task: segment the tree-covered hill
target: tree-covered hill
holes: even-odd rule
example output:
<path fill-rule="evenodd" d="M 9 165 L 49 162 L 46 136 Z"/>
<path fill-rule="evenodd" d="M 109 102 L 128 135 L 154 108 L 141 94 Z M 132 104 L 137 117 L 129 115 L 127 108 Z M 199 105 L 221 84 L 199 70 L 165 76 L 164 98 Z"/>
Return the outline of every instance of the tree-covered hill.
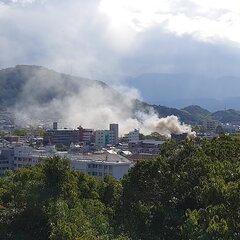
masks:
<path fill-rule="evenodd" d="M 58 73 L 54 71 L 41 66 L 25 65 L 17 65 L 16 67 L 0 70 L 0 104 L 3 105 L 12 107 L 13 106 L 20 101 L 28 99 L 28 101 L 36 101 L 40 104 L 43 103 L 47 103 L 54 99 L 59 98 L 64 98 L 65 96 L 73 94 L 82 89 L 84 91 L 88 91 L 88 89 L 96 85 L 105 88 L 109 88 L 106 84 L 100 81 L 91 80 L 83 78 L 70 76 L 70 75 Z"/>
<path fill-rule="evenodd" d="M 224 123 L 238 123 L 239 125 L 240 121 L 240 111 L 239 111 L 232 109 L 227 109 L 229 110 L 219 111 L 215 112 L 211 115 L 213 119 L 217 120 Z"/>
<path fill-rule="evenodd" d="M 205 121 L 212 120 L 211 114 L 209 111 L 198 106 L 194 106 L 192 105 L 182 109 L 171 108 L 164 106 L 158 105 L 153 105 L 154 109 L 157 111 L 160 116 L 165 117 L 170 115 L 174 115 L 178 116 L 180 120 L 186 123 L 202 123 Z"/>
<path fill-rule="evenodd" d="M 208 115 L 212 115 L 210 114 L 212 113 L 207 110 L 199 106 L 195 105 L 192 105 L 188 106 L 182 109 L 183 110 L 188 112 L 193 115 L 196 115 L 194 116 L 201 118 L 199 119 L 203 118 L 206 118 L 210 116 Z"/>
<path fill-rule="evenodd" d="M 240 117 L 239 112 L 234 110 L 220 111 L 211 114 L 209 111 L 198 106 L 192 105 L 181 109 L 171 108 L 160 105 L 152 105 L 127 96 L 124 91 L 119 92 L 110 87 L 102 81 L 91 80 L 59 73 L 41 66 L 19 65 L 15 67 L 0 70 L 0 106 L 7 107 L 13 111 L 17 110 L 24 114 L 28 110 L 27 114 L 36 118 L 40 116 L 48 116 L 49 119 L 54 115 L 56 119 L 60 116 L 59 112 L 63 112 L 61 106 L 67 108 L 78 101 L 79 107 L 84 105 L 96 108 L 100 102 L 102 105 L 111 106 L 116 109 L 123 105 L 124 112 L 130 112 L 133 116 L 138 110 L 148 112 L 151 107 L 161 117 L 165 117 L 171 115 L 175 115 L 179 117 L 182 122 L 189 123 L 203 123 L 204 121 L 215 120 L 225 122 L 234 122 L 239 121 Z M 0 110 L 0 117 L 5 119 L 8 112 Z M 12 115 L 6 120 L 11 122 Z M 85 112 L 90 107 L 86 107 Z M 42 111 L 36 111 L 40 109 Z"/>

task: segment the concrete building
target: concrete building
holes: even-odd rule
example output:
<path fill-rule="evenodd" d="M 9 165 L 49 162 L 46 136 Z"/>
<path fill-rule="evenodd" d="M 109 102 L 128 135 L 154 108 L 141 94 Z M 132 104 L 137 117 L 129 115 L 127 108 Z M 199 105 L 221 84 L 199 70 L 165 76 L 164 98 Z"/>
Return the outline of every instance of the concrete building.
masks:
<path fill-rule="evenodd" d="M 143 154 L 159 155 L 160 153 L 161 145 L 165 142 L 163 141 L 150 140 L 146 139 L 148 140 L 133 141 L 128 143 L 128 147 L 130 151 L 134 154 Z"/>
<path fill-rule="evenodd" d="M 53 124 L 53 129 L 51 129 L 47 130 L 44 136 L 43 141 L 44 145 L 49 145 L 47 144 L 54 145 L 65 146 L 69 147 L 72 143 L 76 143 L 83 142 L 89 144 L 94 141 L 94 130 L 92 129 L 85 129 L 79 125 L 78 129 L 68 129 L 66 128 L 62 129 L 58 129 L 57 124 L 55 121 Z"/>
<path fill-rule="evenodd" d="M 115 145 L 115 136 L 114 132 L 113 132 L 109 130 L 96 130 L 95 133 L 95 142 L 96 146 L 101 147 L 106 147 L 108 145 Z"/>
<path fill-rule="evenodd" d="M 53 122 L 53 130 L 57 130 L 58 128 L 58 123 L 57 122 Z"/>
<path fill-rule="evenodd" d="M 119 132 L 119 125 L 115 123 L 111 123 L 109 129 L 110 127 L 110 131 L 114 133 L 114 145 L 117 145 L 118 144 Z"/>
<path fill-rule="evenodd" d="M 219 123 L 216 121 L 206 121 L 205 124 L 206 129 L 209 131 L 213 131 L 214 132 L 216 128 Z"/>
<path fill-rule="evenodd" d="M 14 152 L 13 148 L 2 148 L 0 151 L 0 177 L 4 176 L 5 171 L 8 170 L 13 170 L 14 168 Z"/>
<path fill-rule="evenodd" d="M 42 148 L 42 149 L 37 150 L 29 146 L 25 146 L 24 145 L 20 146 L 15 146 L 14 149 L 14 165 L 13 170 L 16 170 L 23 167 L 28 166 L 35 166 L 41 159 L 50 157 L 54 156 L 54 155 L 56 152 L 53 147 Z"/>
<path fill-rule="evenodd" d="M 94 138 L 94 130 L 92 129 L 85 129 L 81 126 L 79 126 L 78 129 L 78 141 L 81 142 L 88 143 L 93 142 Z"/>
<path fill-rule="evenodd" d="M 50 145 L 69 146 L 70 146 L 71 143 L 77 143 L 78 141 L 78 131 L 73 129 L 50 129 L 46 131 L 43 138 L 43 144 L 46 145 L 50 144 Z"/>
<path fill-rule="evenodd" d="M 186 139 L 188 135 L 187 133 L 177 134 L 173 134 L 172 132 L 171 137 L 171 139 L 176 141 L 177 142 L 183 141 L 186 140 Z"/>
<path fill-rule="evenodd" d="M 101 179 L 108 175 L 112 176 L 118 180 L 122 179 L 125 174 L 127 174 L 130 167 L 131 163 L 128 159 L 120 155 L 115 154 L 111 154 L 103 153 L 101 154 L 92 154 L 78 155 L 74 155 L 68 156 L 71 160 L 71 164 L 73 168 L 82 172 L 84 172 L 92 176 L 95 176 Z"/>
<path fill-rule="evenodd" d="M 128 133 L 128 142 L 135 142 L 139 141 L 139 130 L 136 129 Z"/>
<path fill-rule="evenodd" d="M 16 170 L 23 167 L 36 165 L 42 159 L 55 156 L 65 157 L 69 159 L 72 167 L 76 170 L 83 172 L 92 176 L 95 176 L 101 179 L 108 175 L 112 176 L 117 179 L 122 179 L 124 175 L 128 173 L 131 163 L 128 159 L 120 155 L 116 154 L 110 154 L 105 152 L 96 154 L 84 154 L 80 153 L 76 154 L 72 154 L 67 152 L 57 152 L 54 147 L 50 147 L 44 148 L 37 150 L 29 146 L 18 145 L 10 149 L 2 149 L 0 156 L 0 173 L 2 177 L 7 169 Z"/>
<path fill-rule="evenodd" d="M 24 136 L 19 136 L 11 135 L 7 135 L 9 136 L 5 136 L 4 139 L 9 142 L 11 143 L 18 142 L 20 143 L 21 141 L 23 143 L 27 141 L 28 139 L 28 137 Z"/>

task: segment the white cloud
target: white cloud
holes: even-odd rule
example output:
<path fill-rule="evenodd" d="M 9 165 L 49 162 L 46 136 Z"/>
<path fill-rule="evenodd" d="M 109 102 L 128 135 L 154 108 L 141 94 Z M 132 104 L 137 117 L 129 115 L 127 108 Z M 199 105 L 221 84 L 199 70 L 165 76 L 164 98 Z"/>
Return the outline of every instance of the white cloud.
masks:
<path fill-rule="evenodd" d="M 240 3 L 234 0 L 228 1 L 223 0 L 219 1 L 209 0 L 200 1 L 194 0 L 171 0 L 173 1 L 165 0 L 152 0 L 148 1 L 142 0 L 124 0 L 120 1 L 102 0 L 100 6 L 100 10 L 107 14 L 116 28 L 123 25 L 134 28 L 137 31 L 144 31 L 150 27 L 160 24 L 163 24 L 164 29 L 180 35 L 185 34 L 192 34 L 199 40 L 207 41 L 215 39 L 216 40 L 220 38 L 240 43 L 240 35 L 238 30 L 240 27 Z"/>
<path fill-rule="evenodd" d="M 0 68 L 20 64 L 30 64 L 43 65 L 59 71 L 96 79 L 113 80 L 120 78 L 124 75 L 138 74 L 151 71 L 170 71 L 174 69 L 178 71 L 186 71 L 186 67 L 180 70 L 179 66 L 189 64 L 189 69 L 196 71 L 196 67 L 205 63 L 207 68 L 209 64 L 208 59 L 212 58 L 212 44 L 232 54 L 231 46 L 236 47 L 240 42 L 240 35 L 238 30 L 240 26 L 239 6 L 234 0 L 228 5 L 225 1 L 169 0 L 80 0 L 16 0 L 8 1 L 0 1 L 0 60 Z M 203 55 L 200 50 L 188 51 L 193 46 L 197 46 L 195 42 L 210 43 Z M 189 48 L 184 51 L 189 53 L 187 63 L 176 63 L 176 59 L 182 59 L 183 50 L 178 51 L 177 46 Z M 199 64 L 197 54 L 206 56 Z M 188 44 L 183 46 L 182 41 L 186 36 Z M 236 67 L 233 63 L 229 72 L 233 72 Z M 170 36 L 171 41 L 165 41 Z M 215 61 L 216 66 L 217 70 L 218 61 Z M 158 42 L 162 42 L 161 47 Z M 199 68 L 202 70 L 206 66 Z"/>

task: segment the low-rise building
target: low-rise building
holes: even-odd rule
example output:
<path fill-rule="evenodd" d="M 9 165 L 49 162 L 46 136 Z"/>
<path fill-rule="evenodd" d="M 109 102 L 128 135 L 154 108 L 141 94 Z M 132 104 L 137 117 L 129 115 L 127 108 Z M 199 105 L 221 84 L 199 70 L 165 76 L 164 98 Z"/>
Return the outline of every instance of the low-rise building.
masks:
<path fill-rule="evenodd" d="M 14 152 L 13 148 L 2 148 L 0 151 L 0 177 L 4 176 L 6 170 L 13 170 L 14 168 Z"/>
<path fill-rule="evenodd" d="M 172 133 L 171 135 L 171 139 L 176 141 L 177 142 L 183 141 L 187 139 L 188 135 L 187 133 L 176 134 Z"/>
<path fill-rule="evenodd" d="M 135 142 L 139 141 L 139 130 L 136 129 L 128 133 L 128 142 Z"/>
<path fill-rule="evenodd" d="M 164 142 L 165 141 L 159 141 L 147 139 L 148 140 L 144 140 L 129 142 L 128 144 L 129 150 L 134 154 L 145 154 L 158 155 L 160 154 L 160 150 L 161 146 Z"/>
<path fill-rule="evenodd" d="M 93 142 L 94 138 L 94 130 L 92 129 L 86 129 L 81 126 L 79 126 L 78 129 L 78 141 L 81 142 L 88 143 Z"/>
<path fill-rule="evenodd" d="M 10 149 L 2 149 L 0 156 L 0 173 L 2 177 L 7 169 L 16 170 L 23 167 L 30 166 L 35 166 L 42 159 L 55 156 L 65 157 L 69 159 L 72 167 L 76 170 L 83 172 L 92 176 L 95 176 L 101 179 L 108 175 L 112 176 L 117 179 L 122 179 L 124 175 L 128 173 L 131 163 L 128 159 L 123 156 L 116 154 L 110 154 L 106 152 L 88 154 L 78 153 L 74 154 L 66 152 L 58 152 L 52 147 L 43 148 L 38 150 L 33 148 L 29 146 L 21 145 L 17 145 Z"/>
<path fill-rule="evenodd" d="M 47 129 L 44 135 L 43 141 L 44 145 L 49 145 L 47 144 L 53 145 L 70 146 L 71 143 L 77 143 L 78 141 L 78 130 L 72 129 Z"/>
<path fill-rule="evenodd" d="M 67 157 L 71 160 L 71 164 L 73 168 L 82 172 L 84 172 L 92 176 L 95 176 L 101 179 L 108 175 L 112 176 L 118 180 L 122 179 L 125 174 L 127 174 L 130 167 L 131 163 L 128 159 L 120 155 L 116 154 L 113 154 L 103 153 L 101 154 L 95 154 L 73 155 Z"/>
<path fill-rule="evenodd" d="M 107 130 L 96 130 L 95 133 L 95 142 L 96 146 L 101 147 L 106 147 L 108 145 L 115 145 L 116 141 L 115 143 L 115 135 L 113 131 Z"/>

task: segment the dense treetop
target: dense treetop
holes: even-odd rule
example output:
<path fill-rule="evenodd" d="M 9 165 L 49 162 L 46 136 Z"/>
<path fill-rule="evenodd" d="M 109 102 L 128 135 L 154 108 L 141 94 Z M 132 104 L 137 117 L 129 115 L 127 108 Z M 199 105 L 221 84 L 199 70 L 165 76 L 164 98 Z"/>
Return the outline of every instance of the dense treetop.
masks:
<path fill-rule="evenodd" d="M 223 136 L 209 141 L 204 141 L 197 145 L 194 141 L 188 141 L 179 143 L 173 142 L 168 142 L 164 145 L 160 156 L 154 160 L 144 160 L 136 163 L 121 182 L 109 177 L 102 181 L 82 173 L 72 170 L 68 160 L 55 157 L 47 159 L 36 167 L 21 169 L 15 172 L 8 172 L 5 178 L 0 179 L 0 233 L 1 239 L 87 239 L 130 239 L 134 240 L 181 239 L 240 239 L 240 143 L 239 139 Z"/>

